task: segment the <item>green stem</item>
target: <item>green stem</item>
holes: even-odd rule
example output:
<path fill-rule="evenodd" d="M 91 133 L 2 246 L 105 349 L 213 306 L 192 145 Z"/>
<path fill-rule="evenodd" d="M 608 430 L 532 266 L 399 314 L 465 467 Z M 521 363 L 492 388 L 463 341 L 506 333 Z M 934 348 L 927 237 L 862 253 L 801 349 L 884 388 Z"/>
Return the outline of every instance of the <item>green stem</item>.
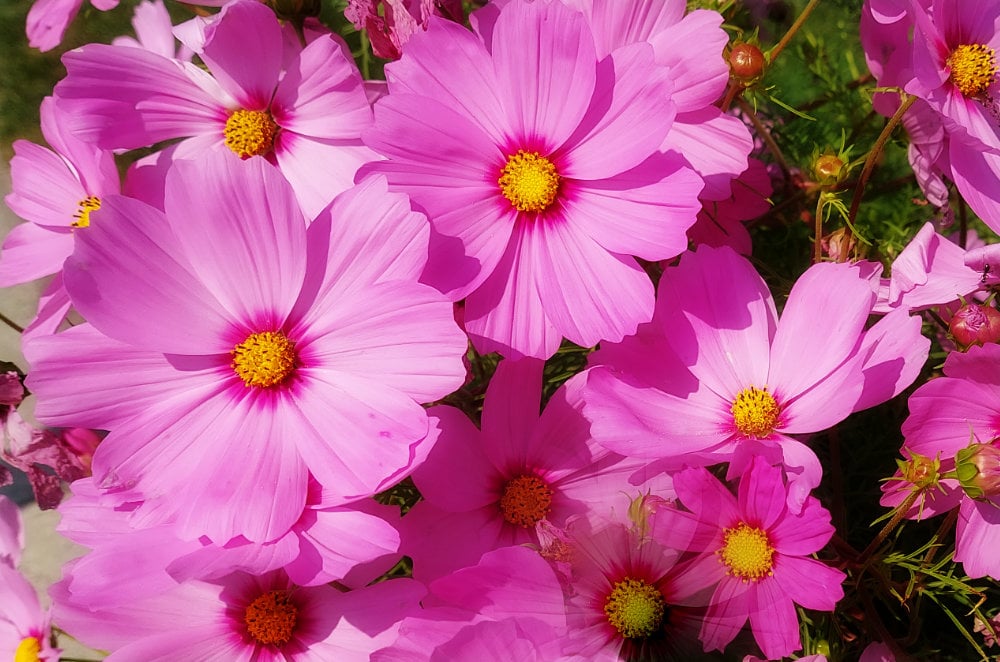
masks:
<path fill-rule="evenodd" d="M 861 554 L 858 560 L 858 564 L 862 566 L 866 565 L 867 561 L 877 550 L 889 535 L 899 524 L 905 517 L 910 508 L 916 500 L 922 493 L 924 489 L 914 489 L 897 508 L 895 513 L 878 534 Z"/>
<path fill-rule="evenodd" d="M 815 215 L 815 231 L 813 257 L 812 263 L 817 265 L 822 259 L 822 244 L 823 212 L 825 205 L 825 192 L 821 192 L 818 197 L 817 205 Z"/>
<path fill-rule="evenodd" d="M 763 141 L 779 166 L 782 170 L 786 183 L 790 178 L 790 169 L 780 149 L 768 130 L 763 124 L 757 116 L 755 111 L 745 99 L 741 97 L 736 99 L 737 104 L 753 125 L 757 134 Z"/>
<path fill-rule="evenodd" d="M 846 231 L 845 240 L 849 242 L 851 232 L 850 228 L 854 225 L 866 184 L 874 168 L 875 162 L 883 150 L 886 143 L 894 130 L 902 120 L 906 112 L 917 98 L 909 95 L 883 129 L 866 158 L 854 192 L 847 220 L 848 229 Z M 841 254 L 840 261 L 847 261 L 847 250 Z"/>
<path fill-rule="evenodd" d="M 819 3 L 819 0 L 811 0 L 803 10 L 796 20 L 779 42 L 768 54 L 768 59 L 769 65 L 773 63 L 781 52 L 788 44 L 797 31 L 801 28 L 805 21 Z"/>

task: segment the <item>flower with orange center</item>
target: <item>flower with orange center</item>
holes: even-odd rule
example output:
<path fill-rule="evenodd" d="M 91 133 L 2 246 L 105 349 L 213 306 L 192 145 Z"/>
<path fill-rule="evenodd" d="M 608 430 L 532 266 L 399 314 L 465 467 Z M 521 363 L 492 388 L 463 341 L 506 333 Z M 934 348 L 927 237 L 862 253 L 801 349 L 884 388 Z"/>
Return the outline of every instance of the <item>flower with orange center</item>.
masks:
<path fill-rule="evenodd" d="M 739 392 L 730 409 L 736 429 L 744 436 L 748 438 L 765 438 L 771 435 L 778 422 L 780 409 L 774 398 L 767 390 L 766 386 L 760 389 L 751 386 Z"/>
<path fill-rule="evenodd" d="M 952 50 L 946 61 L 946 65 L 950 70 L 949 80 L 958 88 L 965 97 L 972 98 L 978 98 L 984 95 L 997 78 L 998 69 L 995 51 L 991 48 L 983 44 L 962 44 Z"/>
<path fill-rule="evenodd" d="M 553 205 L 559 193 L 560 177 L 552 161 L 536 152 L 528 152 L 519 149 L 516 154 L 509 156 L 501 172 L 498 182 L 502 194 L 518 211 L 536 213 L 543 212 Z"/>
<path fill-rule="evenodd" d="M 757 581 L 772 574 L 774 550 L 765 531 L 741 521 L 736 526 L 723 529 L 724 546 L 718 551 L 721 561 L 728 569 L 729 574 L 747 581 Z"/>
<path fill-rule="evenodd" d="M 246 608 L 244 612 L 244 622 L 249 636 L 255 641 L 261 644 L 271 646 L 283 646 L 289 642 L 295 632 L 298 621 L 298 610 L 287 591 L 271 590 L 254 599 Z"/>
<path fill-rule="evenodd" d="M 499 504 L 500 511 L 507 522 L 526 528 L 532 527 L 544 518 L 550 510 L 552 499 L 552 491 L 542 479 L 533 475 L 521 475 L 507 481 L 504 487 Z"/>
<path fill-rule="evenodd" d="M 659 630 L 663 622 L 665 611 L 665 603 L 662 593 L 654 586 L 644 580 L 627 577 L 621 581 L 615 583 L 605 602 L 604 609 L 610 624 L 625 638 L 630 639 L 650 636 Z"/>
<path fill-rule="evenodd" d="M 224 130 L 225 144 L 234 153 L 242 159 L 269 154 L 272 149 L 278 127 L 267 110 L 258 110 L 254 111 L 240 109 L 233 112 L 226 121 Z"/>
<path fill-rule="evenodd" d="M 266 388 L 282 384 L 294 373 L 296 362 L 295 343 L 280 331 L 274 331 L 251 333 L 246 340 L 236 346 L 231 353 L 233 357 L 231 367 L 247 386 Z"/>
<path fill-rule="evenodd" d="M 93 196 L 88 196 L 79 202 L 77 213 L 72 217 L 77 219 L 70 224 L 74 227 L 88 227 L 90 224 L 90 216 L 91 212 L 99 210 L 101 206 L 100 198 Z"/>

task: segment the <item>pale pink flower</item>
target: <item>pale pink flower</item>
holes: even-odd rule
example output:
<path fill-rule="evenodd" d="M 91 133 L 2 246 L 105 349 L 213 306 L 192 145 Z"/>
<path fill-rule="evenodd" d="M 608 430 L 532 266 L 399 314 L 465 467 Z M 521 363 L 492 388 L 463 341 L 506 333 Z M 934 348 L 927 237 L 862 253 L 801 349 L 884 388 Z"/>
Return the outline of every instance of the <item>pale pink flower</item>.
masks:
<path fill-rule="evenodd" d="M 30 46 L 38 49 L 43 52 L 51 50 L 60 44 L 69 25 L 75 17 L 83 4 L 84 0 L 35 0 L 27 15 L 26 30 Z M 90 4 L 98 10 L 105 11 L 118 7 L 119 0 L 90 0 Z"/>
<path fill-rule="evenodd" d="M 102 490 L 126 493 L 154 521 L 175 517 L 186 538 L 204 535 L 221 544 L 238 535 L 259 543 L 282 536 L 303 512 L 309 475 L 315 476 L 333 499 L 345 504 L 393 484 L 418 461 L 420 445 L 434 441 L 422 403 L 439 399 L 462 383 L 467 340 L 454 323 L 451 304 L 433 289 L 415 282 L 426 261 L 427 222 L 402 195 L 388 193 L 385 181 L 376 178 L 341 195 L 308 228 L 290 188 L 277 170 L 261 159 L 242 161 L 223 151 L 199 161 L 177 161 L 167 179 L 165 213 L 126 197 L 108 198 L 90 232 L 81 236 L 67 271 L 67 288 L 89 323 L 25 345 L 32 368 L 28 381 L 38 399 L 36 416 L 47 424 L 110 430 L 93 457 L 94 480 Z"/>
<path fill-rule="evenodd" d="M 432 16 L 427 32 L 413 35 L 402 58 L 386 67 L 390 94 L 375 105 L 375 126 L 364 134 L 365 143 L 388 158 L 365 166 L 361 173 L 384 173 L 395 190 L 405 191 L 430 218 L 434 230 L 425 280 L 456 300 L 466 298 L 465 327 L 481 352 L 499 351 L 509 358 L 552 356 L 563 337 L 585 347 L 626 336 L 652 315 L 654 287 L 632 255 L 653 261 L 675 256 L 686 246 L 685 230 L 694 222 L 701 182 L 678 155 L 659 152 L 674 114 L 668 70 L 654 65 L 651 45 L 633 44 L 601 59 L 584 16 L 559 2 L 513 1 L 499 8 L 490 6 L 474 16 L 477 33 Z"/>
<path fill-rule="evenodd" d="M 822 469 L 816 456 L 797 436 L 825 430 L 855 412 L 892 398 L 915 379 L 927 356 L 930 342 L 920 335 L 920 319 L 897 310 L 866 330 L 876 295 L 859 267 L 825 262 L 811 267 L 795 283 L 779 320 L 767 285 L 746 259 L 727 248 L 700 247 L 663 273 L 653 322 L 619 345 L 604 344 L 592 357 L 584 395 L 584 415 L 591 421 L 593 438 L 610 449 L 628 456 L 659 460 L 662 468 L 730 462 L 729 477 L 740 476 L 755 455 L 783 465 L 791 475 L 790 504 L 794 511 L 819 482 Z"/>

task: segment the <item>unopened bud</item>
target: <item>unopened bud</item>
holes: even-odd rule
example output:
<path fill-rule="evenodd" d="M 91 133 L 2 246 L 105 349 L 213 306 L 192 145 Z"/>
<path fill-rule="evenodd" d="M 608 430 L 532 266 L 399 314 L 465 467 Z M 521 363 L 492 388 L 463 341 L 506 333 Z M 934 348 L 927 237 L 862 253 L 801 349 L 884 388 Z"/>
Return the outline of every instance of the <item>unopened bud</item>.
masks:
<path fill-rule="evenodd" d="M 815 158 L 813 162 L 812 169 L 815 182 L 821 187 L 826 188 L 830 188 L 837 185 L 845 179 L 848 173 L 847 165 L 841 157 L 835 154 L 829 153 L 825 153 Z"/>
<path fill-rule="evenodd" d="M 629 519 L 633 522 L 640 535 L 646 535 L 649 530 L 649 518 L 655 513 L 658 508 L 669 505 L 668 501 L 661 497 L 647 493 L 639 496 L 631 501 L 628 510 Z"/>
<path fill-rule="evenodd" d="M 921 489 L 925 489 L 936 485 L 940 479 L 940 459 L 932 458 L 915 453 L 911 453 L 911 458 L 907 460 L 896 460 L 905 481 Z"/>
<path fill-rule="evenodd" d="M 841 261 L 842 257 L 851 255 L 856 245 L 856 239 L 852 232 L 849 235 L 846 228 L 841 228 L 822 238 L 822 246 L 823 250 L 830 259 L 834 261 Z"/>
<path fill-rule="evenodd" d="M 967 348 L 974 345 L 981 345 L 1000 341 L 1000 311 L 991 306 L 978 304 L 966 304 L 954 313 L 949 323 L 949 331 L 955 342 L 963 348 Z"/>
<path fill-rule="evenodd" d="M 760 80 L 763 76 L 765 65 L 765 57 L 759 47 L 751 43 L 739 42 L 734 45 L 730 51 L 728 57 L 731 78 L 744 87 L 752 85 Z"/>
<path fill-rule="evenodd" d="M 956 464 L 955 473 L 965 492 L 973 499 L 982 499 L 1000 496 L 1000 448 L 991 444 L 975 443 L 955 454 L 955 460 Z"/>

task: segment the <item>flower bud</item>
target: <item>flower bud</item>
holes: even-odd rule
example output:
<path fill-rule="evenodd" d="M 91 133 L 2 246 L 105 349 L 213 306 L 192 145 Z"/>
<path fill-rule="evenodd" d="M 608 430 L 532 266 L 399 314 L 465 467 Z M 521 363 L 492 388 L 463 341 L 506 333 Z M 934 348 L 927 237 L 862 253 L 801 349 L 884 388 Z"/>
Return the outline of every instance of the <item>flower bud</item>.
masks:
<path fill-rule="evenodd" d="M 940 459 L 932 458 L 912 452 L 909 460 L 896 460 L 905 481 L 909 482 L 918 488 L 925 489 L 937 485 L 940 479 Z"/>
<path fill-rule="evenodd" d="M 815 157 L 812 166 L 813 176 L 815 181 L 820 187 L 827 188 L 832 188 L 844 180 L 848 173 L 848 169 L 847 165 L 839 155 L 828 152 Z"/>
<path fill-rule="evenodd" d="M 964 305 L 954 313 L 949 323 L 949 332 L 957 344 L 963 348 L 967 348 L 974 345 L 981 345 L 1000 341 L 1000 312 L 991 306 L 972 303 Z"/>
<path fill-rule="evenodd" d="M 731 79 L 745 87 L 752 85 L 762 78 L 765 66 L 765 57 L 759 47 L 754 44 L 746 42 L 738 42 L 731 49 L 728 56 L 728 61 Z"/>
<path fill-rule="evenodd" d="M 841 261 L 843 256 L 848 256 L 852 254 L 857 244 L 855 236 L 852 234 L 848 235 L 846 228 L 840 228 L 822 238 L 822 249 L 829 258 L 834 261 Z"/>
<path fill-rule="evenodd" d="M 982 499 L 1000 496 L 1000 448 L 991 444 L 975 443 L 959 451 L 955 456 L 956 466 L 955 473 L 965 492 L 973 499 Z"/>

